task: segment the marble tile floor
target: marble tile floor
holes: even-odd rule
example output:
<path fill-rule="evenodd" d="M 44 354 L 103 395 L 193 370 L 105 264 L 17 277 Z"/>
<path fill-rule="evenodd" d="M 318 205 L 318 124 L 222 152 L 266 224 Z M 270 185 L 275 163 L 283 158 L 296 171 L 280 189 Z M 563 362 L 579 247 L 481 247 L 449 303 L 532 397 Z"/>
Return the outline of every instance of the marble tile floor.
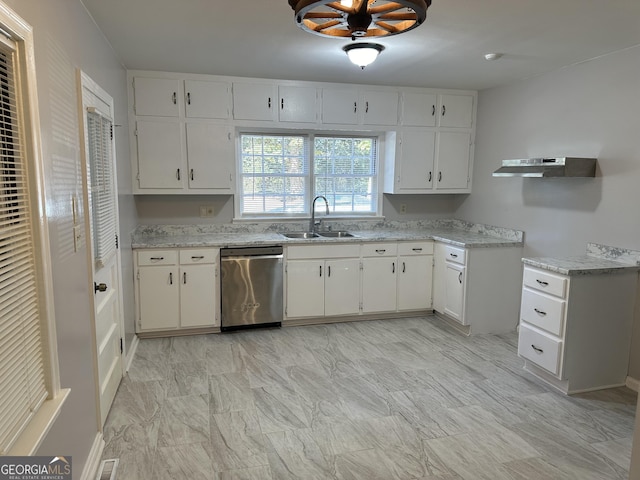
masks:
<path fill-rule="evenodd" d="M 448 480 L 558 480 L 562 479 L 603 480 L 627 479 L 630 460 L 637 394 L 625 387 L 567 397 L 551 389 L 522 369 L 523 361 L 516 356 L 517 334 L 464 337 L 434 316 L 394 320 L 369 321 L 196 336 L 141 340 L 130 370 L 119 389 L 105 427 L 105 458 L 119 458 L 118 480 L 210 479 L 217 480 L 393 480 L 397 479 Z"/>

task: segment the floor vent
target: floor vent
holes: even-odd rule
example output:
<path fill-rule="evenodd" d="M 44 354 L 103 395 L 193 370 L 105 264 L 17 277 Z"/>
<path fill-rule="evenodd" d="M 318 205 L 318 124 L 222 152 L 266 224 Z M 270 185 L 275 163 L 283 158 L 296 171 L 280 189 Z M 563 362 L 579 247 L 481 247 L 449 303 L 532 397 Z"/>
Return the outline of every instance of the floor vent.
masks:
<path fill-rule="evenodd" d="M 99 468 L 96 476 L 96 480 L 116 480 L 117 468 L 119 463 L 119 459 L 108 459 L 102 461 Z"/>

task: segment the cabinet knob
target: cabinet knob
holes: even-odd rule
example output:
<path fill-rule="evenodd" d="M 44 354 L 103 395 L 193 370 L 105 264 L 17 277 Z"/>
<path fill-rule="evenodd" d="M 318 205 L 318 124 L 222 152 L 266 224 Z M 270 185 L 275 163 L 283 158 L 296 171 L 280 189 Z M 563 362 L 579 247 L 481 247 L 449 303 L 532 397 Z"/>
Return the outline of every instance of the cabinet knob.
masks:
<path fill-rule="evenodd" d="M 432 105 L 432 116 L 435 116 L 436 106 L 434 105 L 436 104 Z"/>
<path fill-rule="evenodd" d="M 272 105 L 271 97 L 268 97 L 268 108 L 271 109 Z"/>
<path fill-rule="evenodd" d="M 281 110 L 285 109 L 284 108 L 284 98 L 282 98 L 281 101 Z"/>
<path fill-rule="evenodd" d="M 402 273 L 405 273 L 406 271 L 406 266 L 405 262 L 403 262 L 402 267 Z"/>
<path fill-rule="evenodd" d="M 460 272 L 459 275 L 459 283 L 462 284 L 462 272 Z"/>
<path fill-rule="evenodd" d="M 185 272 L 183 272 L 183 284 L 186 284 L 187 282 L 187 273 Z"/>
<path fill-rule="evenodd" d="M 442 107 L 442 116 L 445 116 L 446 112 L 446 107 L 444 104 Z"/>
<path fill-rule="evenodd" d="M 438 182 L 441 182 L 442 178 L 442 172 L 440 171 L 438 175 Z"/>
<path fill-rule="evenodd" d="M 365 113 L 368 113 L 369 109 L 369 103 L 370 102 L 366 101 L 365 106 L 366 106 L 365 111 Z"/>
<path fill-rule="evenodd" d="M 354 113 L 357 113 L 357 102 L 354 102 Z"/>
<path fill-rule="evenodd" d="M 178 168 L 176 172 L 176 177 L 179 182 L 181 179 L 180 169 Z"/>
<path fill-rule="evenodd" d="M 190 105 L 191 103 L 190 91 L 189 93 L 188 91 L 187 96 L 187 104 Z"/>
<path fill-rule="evenodd" d="M 173 92 L 172 97 L 172 101 L 175 106 L 177 103 L 177 92 Z"/>
<path fill-rule="evenodd" d="M 433 172 L 429 171 L 428 181 L 429 183 L 432 182 L 432 173 Z"/>
<path fill-rule="evenodd" d="M 395 273 L 395 262 L 392 262 L 392 273 Z"/>
<path fill-rule="evenodd" d="M 194 179 L 194 169 L 191 169 L 190 172 L 190 176 L 192 182 Z"/>

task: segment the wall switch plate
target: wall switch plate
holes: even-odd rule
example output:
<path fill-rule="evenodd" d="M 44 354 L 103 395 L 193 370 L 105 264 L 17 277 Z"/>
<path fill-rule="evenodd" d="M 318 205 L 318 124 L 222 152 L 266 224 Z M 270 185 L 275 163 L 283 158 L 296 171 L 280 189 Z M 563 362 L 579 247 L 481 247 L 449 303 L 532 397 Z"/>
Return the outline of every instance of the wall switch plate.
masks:
<path fill-rule="evenodd" d="M 400 207 L 400 213 L 402 214 L 406 214 L 407 212 L 407 205 L 405 204 L 401 204 Z"/>
<path fill-rule="evenodd" d="M 214 215 L 214 207 L 210 205 L 206 206 L 200 206 L 200 217 L 213 217 Z"/>

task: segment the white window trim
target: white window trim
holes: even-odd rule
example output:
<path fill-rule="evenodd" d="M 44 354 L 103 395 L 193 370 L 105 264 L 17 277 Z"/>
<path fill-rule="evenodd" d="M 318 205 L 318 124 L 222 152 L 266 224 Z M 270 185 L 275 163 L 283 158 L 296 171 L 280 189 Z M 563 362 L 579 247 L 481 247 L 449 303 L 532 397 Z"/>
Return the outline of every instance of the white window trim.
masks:
<path fill-rule="evenodd" d="M 59 414 L 63 404 L 69 393 L 69 389 L 60 389 L 60 382 L 54 312 L 52 270 L 46 210 L 45 182 L 36 81 L 34 44 L 32 28 L 5 4 L 0 2 L 0 26 L 19 45 L 18 54 L 19 74 L 15 81 L 21 92 L 21 100 L 20 105 L 22 109 L 25 157 L 28 163 L 33 236 L 39 295 L 43 344 L 48 397 L 37 411 L 8 452 L 8 455 L 30 455 L 34 454 Z"/>
<path fill-rule="evenodd" d="M 376 131 L 326 130 L 296 130 L 272 128 L 242 128 L 235 131 L 236 152 L 235 167 L 236 168 L 236 185 L 234 199 L 234 214 L 233 223 L 288 222 L 298 222 L 311 219 L 311 214 L 258 215 L 254 216 L 242 214 L 240 206 L 241 202 L 239 198 L 242 192 L 241 153 L 241 138 L 242 134 L 286 135 L 298 135 L 314 137 L 321 136 L 370 137 L 375 137 L 378 149 L 377 156 L 377 188 L 376 211 L 370 214 L 355 214 L 351 215 L 330 213 L 327 217 L 329 221 L 348 220 L 381 220 L 385 218 L 382 211 L 383 207 L 383 181 L 385 156 L 385 132 Z M 323 213 L 320 217 L 326 217 Z M 312 163 L 309 168 L 313 168 Z"/>

